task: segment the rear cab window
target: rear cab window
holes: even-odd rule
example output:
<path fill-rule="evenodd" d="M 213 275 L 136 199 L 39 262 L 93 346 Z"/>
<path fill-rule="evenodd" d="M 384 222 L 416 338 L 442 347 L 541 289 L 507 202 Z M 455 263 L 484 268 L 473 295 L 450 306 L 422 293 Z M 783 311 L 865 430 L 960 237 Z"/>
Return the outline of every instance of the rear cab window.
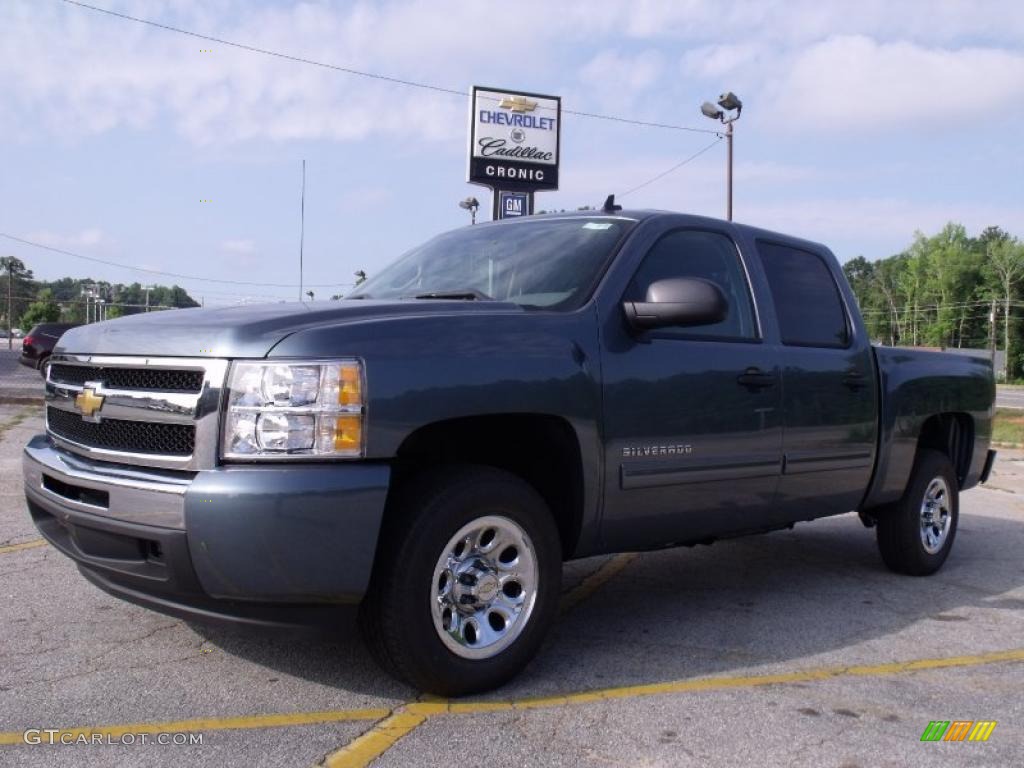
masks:
<path fill-rule="evenodd" d="M 758 240 L 757 247 L 770 289 L 779 326 L 782 343 L 791 346 L 846 348 L 850 345 L 851 336 L 846 310 L 838 286 L 830 268 L 819 254 L 782 243 Z"/>

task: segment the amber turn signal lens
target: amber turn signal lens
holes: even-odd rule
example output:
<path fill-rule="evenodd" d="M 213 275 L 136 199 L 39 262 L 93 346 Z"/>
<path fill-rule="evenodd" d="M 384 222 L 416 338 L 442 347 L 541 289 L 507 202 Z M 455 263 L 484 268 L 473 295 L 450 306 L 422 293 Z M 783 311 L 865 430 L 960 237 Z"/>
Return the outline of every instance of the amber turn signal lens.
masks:
<path fill-rule="evenodd" d="M 334 443 L 335 450 L 340 452 L 357 451 L 361 449 L 362 441 L 362 416 L 353 414 L 345 414 L 337 417 L 335 426 Z"/>
<path fill-rule="evenodd" d="M 358 365 L 343 365 L 339 372 L 339 378 L 338 401 L 341 406 L 362 405 L 362 379 L 361 370 Z"/>

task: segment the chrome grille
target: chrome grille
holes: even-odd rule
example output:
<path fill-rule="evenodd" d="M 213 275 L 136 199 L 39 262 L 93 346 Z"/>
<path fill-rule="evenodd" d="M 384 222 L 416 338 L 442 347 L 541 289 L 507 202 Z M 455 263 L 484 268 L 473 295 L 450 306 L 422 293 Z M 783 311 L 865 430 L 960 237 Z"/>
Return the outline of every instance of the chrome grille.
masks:
<path fill-rule="evenodd" d="M 219 407 L 228 365 L 227 360 L 182 358 L 152 358 L 121 356 L 53 355 L 46 384 L 47 431 L 54 443 L 69 451 L 100 460 L 137 465 L 194 471 L 215 466 L 217 458 Z"/>
<path fill-rule="evenodd" d="M 195 444 L 195 427 L 191 425 L 109 419 L 96 423 L 87 421 L 77 414 L 49 407 L 47 411 L 47 427 L 52 434 L 81 444 L 103 449 L 133 453 L 175 456 L 192 456 Z"/>
<path fill-rule="evenodd" d="M 204 376 L 203 371 L 164 369 L 130 368 L 52 364 L 49 375 L 54 382 L 83 385 L 88 381 L 99 381 L 114 389 L 163 391 L 172 392 L 201 392 Z"/>

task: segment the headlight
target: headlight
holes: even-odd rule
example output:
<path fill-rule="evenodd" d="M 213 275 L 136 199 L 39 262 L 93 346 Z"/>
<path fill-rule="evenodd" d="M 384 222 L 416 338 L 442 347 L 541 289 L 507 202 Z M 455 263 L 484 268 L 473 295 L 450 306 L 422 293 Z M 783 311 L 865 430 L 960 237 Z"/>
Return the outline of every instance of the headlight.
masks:
<path fill-rule="evenodd" d="M 364 454 L 364 373 L 362 364 L 357 359 L 295 363 L 279 362 L 234 362 L 229 370 L 228 399 L 222 445 L 222 457 L 229 459 L 248 459 L 299 456 L 358 457 Z"/>

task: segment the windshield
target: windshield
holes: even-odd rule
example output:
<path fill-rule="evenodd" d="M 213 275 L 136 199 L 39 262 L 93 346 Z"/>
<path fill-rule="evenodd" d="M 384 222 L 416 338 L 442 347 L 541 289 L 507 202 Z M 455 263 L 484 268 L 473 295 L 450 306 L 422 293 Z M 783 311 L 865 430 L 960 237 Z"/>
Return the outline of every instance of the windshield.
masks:
<path fill-rule="evenodd" d="M 474 298 L 507 301 L 526 306 L 568 308 L 583 300 L 622 238 L 635 222 L 631 220 L 605 217 L 536 219 L 492 226 L 470 226 L 443 234 L 404 255 L 396 262 L 365 282 L 346 298 L 386 299 L 405 298 Z"/>

